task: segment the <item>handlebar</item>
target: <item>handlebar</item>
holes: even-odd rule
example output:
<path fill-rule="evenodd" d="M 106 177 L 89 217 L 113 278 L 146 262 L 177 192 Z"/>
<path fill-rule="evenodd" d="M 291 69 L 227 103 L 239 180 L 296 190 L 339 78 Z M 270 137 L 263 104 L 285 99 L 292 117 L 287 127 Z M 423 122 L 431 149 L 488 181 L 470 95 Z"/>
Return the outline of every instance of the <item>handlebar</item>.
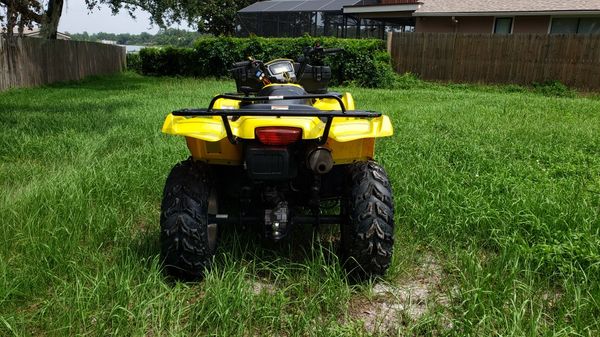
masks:
<path fill-rule="evenodd" d="M 250 61 L 240 61 L 242 62 L 237 62 L 233 63 L 233 67 L 235 68 L 246 67 L 250 66 L 252 62 Z"/>
<path fill-rule="evenodd" d="M 344 48 L 328 48 L 326 49 L 317 45 L 316 47 L 307 47 L 304 52 L 304 57 L 298 60 L 300 64 L 301 63 L 305 63 L 314 60 L 318 60 L 327 54 L 336 54 L 344 51 Z M 261 61 L 253 60 L 248 60 L 246 61 L 236 62 L 232 64 L 234 68 L 239 68 L 243 67 L 245 68 L 249 67 L 253 65 L 262 63 Z"/>
<path fill-rule="evenodd" d="M 306 47 L 304 50 L 304 55 L 297 60 L 300 65 L 299 69 L 296 72 L 296 76 L 298 80 L 302 79 L 307 66 L 307 65 L 320 66 L 324 65 L 324 60 L 326 55 L 332 55 L 345 51 L 341 48 L 324 48 L 318 44 L 313 47 Z M 256 77 L 258 81 L 267 84 L 271 84 L 269 77 L 264 73 L 267 73 L 263 62 L 249 57 L 249 60 L 238 62 L 232 64 L 234 68 L 244 68 L 249 69 L 251 68 L 256 70 Z"/>
<path fill-rule="evenodd" d="M 253 77 L 255 75 L 256 80 L 263 83 L 264 85 L 271 84 L 269 77 L 265 74 L 266 72 L 264 63 L 262 61 L 251 58 L 246 61 L 234 62 L 232 65 L 234 69 L 231 70 L 234 71 L 235 69 L 244 68 L 246 72 L 246 70 L 253 69 L 254 71 Z"/>
<path fill-rule="evenodd" d="M 341 48 L 330 48 L 326 49 L 320 46 L 319 44 L 314 47 L 306 47 L 304 50 L 304 55 L 297 60 L 301 65 L 298 74 L 298 78 L 302 78 L 307 64 L 310 64 L 315 66 L 319 66 L 323 65 L 325 56 L 328 55 L 332 55 L 345 51 Z"/>

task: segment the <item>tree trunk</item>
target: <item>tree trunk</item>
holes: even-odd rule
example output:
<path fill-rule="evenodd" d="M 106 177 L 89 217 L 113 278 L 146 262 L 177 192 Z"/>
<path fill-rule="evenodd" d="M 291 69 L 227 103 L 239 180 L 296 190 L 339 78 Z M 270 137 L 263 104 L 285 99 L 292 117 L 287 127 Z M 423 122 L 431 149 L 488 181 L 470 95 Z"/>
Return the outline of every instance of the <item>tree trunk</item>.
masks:
<path fill-rule="evenodd" d="M 48 7 L 44 15 L 41 30 L 41 34 L 43 38 L 50 39 L 57 39 L 57 31 L 59 22 L 61 17 L 64 0 L 50 0 L 48 3 Z"/>
<path fill-rule="evenodd" d="M 6 35 L 9 39 L 13 37 L 14 33 L 14 27 L 16 26 L 17 22 L 17 16 L 18 14 L 13 3 L 9 3 L 7 6 L 6 11 Z"/>

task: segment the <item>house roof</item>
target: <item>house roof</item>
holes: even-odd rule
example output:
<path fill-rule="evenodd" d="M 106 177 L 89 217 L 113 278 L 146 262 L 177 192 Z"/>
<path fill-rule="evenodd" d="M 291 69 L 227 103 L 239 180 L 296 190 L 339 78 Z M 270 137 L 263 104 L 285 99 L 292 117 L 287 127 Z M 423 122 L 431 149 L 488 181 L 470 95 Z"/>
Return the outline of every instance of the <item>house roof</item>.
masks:
<path fill-rule="evenodd" d="M 501 0 L 421 0 L 423 4 L 416 12 L 415 15 L 427 16 L 428 15 L 439 15 L 443 14 L 448 15 L 454 14 L 501 13 L 517 13 L 521 12 L 532 13 L 573 12 L 600 12 L 600 0 Z"/>
<path fill-rule="evenodd" d="M 28 37 L 39 37 L 41 34 L 41 29 L 38 27 L 31 28 L 27 27 L 24 27 L 23 34 L 23 36 Z M 71 39 L 70 35 L 61 32 L 57 32 L 57 37 L 58 39 L 69 40 Z M 14 27 L 13 30 L 13 34 L 16 35 L 18 34 L 18 27 Z"/>
<path fill-rule="evenodd" d="M 257 2 L 239 11 L 239 13 L 279 12 L 308 12 L 331 11 L 341 11 L 344 6 L 354 5 L 363 1 L 359 0 L 280 0 L 272 0 L 268 1 L 263 1 Z"/>

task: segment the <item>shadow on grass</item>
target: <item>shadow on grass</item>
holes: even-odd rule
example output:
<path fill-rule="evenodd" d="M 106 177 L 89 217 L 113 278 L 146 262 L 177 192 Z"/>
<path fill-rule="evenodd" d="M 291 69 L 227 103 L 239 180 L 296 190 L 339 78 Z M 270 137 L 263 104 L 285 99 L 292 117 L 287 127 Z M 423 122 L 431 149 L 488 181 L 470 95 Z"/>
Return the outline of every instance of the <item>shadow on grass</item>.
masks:
<path fill-rule="evenodd" d="M 232 226 L 221 229 L 220 239 L 221 241 L 221 253 L 228 253 L 241 260 L 260 261 L 271 261 L 280 260 L 285 263 L 294 263 L 303 264 L 314 257 L 314 253 L 315 249 L 323 248 L 326 260 L 336 261 L 335 254 L 337 250 L 339 241 L 339 233 L 335 234 L 335 227 L 326 226 L 317 230 L 311 226 L 304 225 L 293 227 L 287 237 L 278 243 L 265 238 L 261 234 L 262 227 L 258 226 L 242 228 L 238 226 Z"/>
<path fill-rule="evenodd" d="M 118 111 L 134 106 L 135 102 L 125 99 L 121 101 L 97 102 L 69 102 L 59 101 L 52 104 L 42 105 L 26 102 L 18 102 L 4 103 L 0 105 L 0 123 L 6 127 L 20 129 L 24 132 L 38 135 L 59 133 L 66 130 L 72 130 L 79 133 L 104 133 L 116 125 L 127 123 L 127 119 L 116 116 Z"/>
<path fill-rule="evenodd" d="M 238 226 L 220 227 L 218 247 L 214 264 L 220 265 L 224 263 L 223 259 L 246 265 L 255 266 L 251 268 L 257 277 L 270 279 L 276 277 L 274 273 L 283 271 L 288 272 L 300 271 L 304 267 L 324 263 L 332 266 L 339 263 L 338 253 L 339 247 L 339 229 L 335 226 L 323 227 L 317 231 L 311 226 L 300 226 L 293 228 L 288 236 L 280 242 L 275 242 L 265 239 L 259 231 L 259 226 L 246 227 Z M 130 250 L 135 260 L 140 261 L 149 272 L 152 268 L 155 259 L 159 257 L 160 252 L 159 231 L 145 231 L 132 240 Z"/>
<path fill-rule="evenodd" d="M 31 133 L 35 135 L 57 133 L 67 130 L 83 133 L 104 133 L 116 125 L 123 124 L 128 121 L 116 115 L 120 111 L 124 111 L 139 104 L 131 94 L 141 90 L 144 84 L 150 84 L 154 80 L 131 74 L 88 78 L 84 80 L 75 82 L 66 82 L 33 89 L 19 89 L 0 94 L 0 124 L 9 128 L 17 128 L 25 134 Z"/>
<path fill-rule="evenodd" d="M 56 83 L 45 86 L 45 88 L 58 89 L 72 89 L 101 92 L 102 94 L 106 94 L 106 91 L 112 91 L 133 90 L 140 89 L 157 81 L 155 79 L 150 77 L 146 77 L 132 73 L 126 71 L 126 73 L 102 76 L 91 76 L 79 81 L 72 81 Z"/>

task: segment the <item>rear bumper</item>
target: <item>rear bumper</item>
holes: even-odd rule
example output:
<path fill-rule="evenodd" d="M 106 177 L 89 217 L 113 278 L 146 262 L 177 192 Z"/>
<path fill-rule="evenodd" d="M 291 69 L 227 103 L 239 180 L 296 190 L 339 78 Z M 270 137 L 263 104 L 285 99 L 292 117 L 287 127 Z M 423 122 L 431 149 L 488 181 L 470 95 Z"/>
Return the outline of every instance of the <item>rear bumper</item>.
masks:
<path fill-rule="evenodd" d="M 186 137 L 187 145 L 194 159 L 211 164 L 233 166 L 241 166 L 243 163 L 243 143 L 231 144 L 227 138 L 217 142 L 209 142 L 195 138 L 190 137 Z M 371 138 L 359 139 L 348 142 L 338 142 L 330 138 L 323 147 L 330 150 L 334 161 L 334 165 L 340 165 L 347 164 L 358 161 L 366 161 L 374 158 L 375 139 Z"/>

